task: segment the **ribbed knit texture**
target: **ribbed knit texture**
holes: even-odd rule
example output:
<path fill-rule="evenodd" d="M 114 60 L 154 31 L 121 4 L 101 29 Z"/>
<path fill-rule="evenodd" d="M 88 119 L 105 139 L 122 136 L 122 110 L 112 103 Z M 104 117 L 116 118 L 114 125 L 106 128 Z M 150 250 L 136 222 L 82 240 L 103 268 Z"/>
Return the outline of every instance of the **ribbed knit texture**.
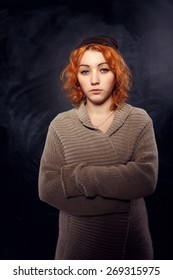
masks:
<path fill-rule="evenodd" d="M 39 184 L 39 194 L 41 199 L 56 208 L 60 209 L 59 232 L 59 237 L 56 255 L 56 259 L 122 259 L 126 256 L 132 257 L 133 254 L 127 254 L 127 248 L 132 248 L 131 243 L 136 242 L 136 248 L 135 257 L 137 258 L 139 251 L 139 258 L 151 258 L 152 252 L 151 238 L 149 233 L 146 209 L 143 196 L 151 194 L 154 190 L 156 185 L 158 165 L 157 150 L 151 119 L 145 111 L 126 104 L 120 109 L 116 110 L 113 122 L 106 133 L 96 130 L 91 123 L 84 104 L 78 108 L 60 114 L 51 122 L 48 133 L 40 165 Z M 129 230 L 135 234 L 128 235 Z M 139 227 L 135 232 L 135 224 Z"/>
<path fill-rule="evenodd" d="M 120 213 L 99 216 L 89 217 L 79 217 L 71 216 L 62 212 L 60 215 L 60 224 L 62 227 L 60 232 L 56 255 L 55 258 L 58 259 L 88 259 L 92 260 L 111 259 L 123 259 L 125 254 L 125 247 L 127 235 L 127 229 L 128 213 L 124 214 Z"/>

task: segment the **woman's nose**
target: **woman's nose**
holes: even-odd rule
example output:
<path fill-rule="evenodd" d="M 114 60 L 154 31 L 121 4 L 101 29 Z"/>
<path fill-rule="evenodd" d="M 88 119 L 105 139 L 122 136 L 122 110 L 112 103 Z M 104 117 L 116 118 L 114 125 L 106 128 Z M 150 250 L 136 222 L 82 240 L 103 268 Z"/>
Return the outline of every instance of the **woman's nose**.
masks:
<path fill-rule="evenodd" d="M 91 84 L 93 85 L 101 83 L 100 82 L 99 76 L 98 73 L 93 73 L 91 76 Z"/>

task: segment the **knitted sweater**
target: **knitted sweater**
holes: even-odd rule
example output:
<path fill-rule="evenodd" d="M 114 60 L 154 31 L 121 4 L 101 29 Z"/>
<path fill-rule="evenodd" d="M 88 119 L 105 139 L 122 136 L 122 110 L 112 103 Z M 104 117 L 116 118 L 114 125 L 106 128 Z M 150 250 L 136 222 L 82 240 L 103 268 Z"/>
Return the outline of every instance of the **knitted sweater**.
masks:
<path fill-rule="evenodd" d="M 151 194 L 155 190 L 157 178 L 158 166 L 158 156 L 153 127 L 151 119 L 143 109 L 136 108 L 126 103 L 122 108 L 115 111 L 113 122 L 105 134 L 94 128 L 90 121 L 89 116 L 83 103 L 79 108 L 72 109 L 66 112 L 59 114 L 50 124 L 44 149 L 40 164 L 39 183 L 39 193 L 40 199 L 60 210 L 59 225 L 59 234 L 56 258 L 61 259 L 89 259 L 93 258 L 102 259 L 120 259 L 125 257 L 126 250 L 128 246 L 127 242 L 131 228 L 132 221 L 136 220 L 136 224 L 141 225 L 140 232 L 142 237 L 147 236 L 148 244 L 151 243 L 148 228 L 147 215 L 143 197 Z M 132 238 L 137 239 L 132 233 Z M 137 212 L 142 214 L 138 216 Z"/>

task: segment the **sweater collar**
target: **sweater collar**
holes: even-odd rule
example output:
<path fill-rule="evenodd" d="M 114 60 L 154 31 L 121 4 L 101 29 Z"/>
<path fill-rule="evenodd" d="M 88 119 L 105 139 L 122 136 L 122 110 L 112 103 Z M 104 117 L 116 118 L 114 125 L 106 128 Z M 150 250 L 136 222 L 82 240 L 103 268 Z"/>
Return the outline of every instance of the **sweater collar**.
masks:
<path fill-rule="evenodd" d="M 84 126 L 94 129 L 94 127 L 91 122 L 89 116 L 89 115 L 84 104 L 85 103 L 81 103 L 80 107 L 76 109 L 76 113 L 78 118 L 83 124 Z"/>
<path fill-rule="evenodd" d="M 116 109 L 115 112 L 114 118 L 111 125 L 110 126 L 105 134 L 111 135 L 113 133 L 121 127 L 130 113 L 132 108 L 132 106 L 126 103 L 119 109 Z M 76 109 L 76 113 L 78 118 L 84 126 L 85 126 L 91 129 L 95 129 L 93 125 L 90 120 L 88 113 L 84 104 L 85 103 L 81 103 L 81 105 Z"/>

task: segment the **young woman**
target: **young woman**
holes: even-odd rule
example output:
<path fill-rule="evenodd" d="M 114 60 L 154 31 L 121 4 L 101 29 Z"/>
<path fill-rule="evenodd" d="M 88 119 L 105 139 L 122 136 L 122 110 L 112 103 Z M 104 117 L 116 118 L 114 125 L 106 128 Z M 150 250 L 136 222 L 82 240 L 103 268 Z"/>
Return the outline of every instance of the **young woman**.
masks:
<path fill-rule="evenodd" d="M 69 63 L 63 72 L 62 76 L 65 88 L 68 92 L 74 106 L 71 110 L 58 114 L 50 124 L 40 165 L 39 182 L 39 195 L 41 200 L 55 207 L 60 210 L 59 219 L 59 234 L 55 259 L 96 259 L 153 259 L 153 250 L 148 221 L 146 206 L 143 198 L 153 193 L 156 187 L 158 168 L 158 156 L 152 121 L 148 114 L 142 109 L 134 107 L 126 103 L 131 81 L 131 75 L 129 70 L 118 50 L 117 42 L 110 36 L 86 38 L 71 54 Z"/>

